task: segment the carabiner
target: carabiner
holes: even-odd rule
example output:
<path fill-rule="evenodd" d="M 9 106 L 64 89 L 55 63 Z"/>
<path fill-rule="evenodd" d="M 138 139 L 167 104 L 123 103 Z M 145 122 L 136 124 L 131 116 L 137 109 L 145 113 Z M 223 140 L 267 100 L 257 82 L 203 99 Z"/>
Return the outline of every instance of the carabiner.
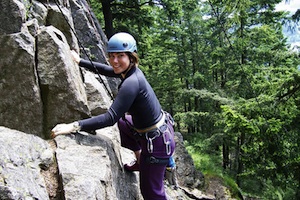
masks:
<path fill-rule="evenodd" d="M 149 138 L 147 141 L 148 141 L 147 144 L 147 148 L 149 153 L 153 153 L 153 144 L 152 139 Z"/>
<path fill-rule="evenodd" d="M 166 146 L 166 151 L 167 155 L 170 155 L 171 153 L 171 144 L 170 146 L 171 142 L 170 143 L 171 139 L 169 139 L 167 142 L 166 136 L 164 135 L 169 134 L 171 133 L 168 131 L 164 132 L 166 133 L 162 133 L 163 137 L 164 143 Z M 170 138 L 172 137 L 168 137 Z"/>
<path fill-rule="evenodd" d="M 160 135 L 158 134 L 154 135 L 151 139 L 148 135 L 148 133 L 149 133 L 151 132 L 147 132 L 146 134 L 145 132 L 145 136 L 147 140 L 147 148 L 149 153 L 153 153 L 153 142 L 152 141 Z"/>

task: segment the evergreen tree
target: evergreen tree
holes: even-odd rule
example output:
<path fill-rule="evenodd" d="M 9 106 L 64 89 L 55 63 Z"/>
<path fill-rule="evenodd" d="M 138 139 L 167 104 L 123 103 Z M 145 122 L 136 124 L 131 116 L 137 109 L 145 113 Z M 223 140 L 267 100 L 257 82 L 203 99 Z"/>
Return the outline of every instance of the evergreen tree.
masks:
<path fill-rule="evenodd" d="M 129 1 L 125 0 L 113 1 L 101 1 L 101 5 L 91 1 L 101 9 L 104 2 L 109 3 L 109 7 L 103 8 L 103 12 L 111 11 L 111 18 L 105 18 L 105 29 L 109 37 L 109 30 L 113 32 L 126 31 L 134 35 L 137 40 L 141 59 L 140 67 L 145 73 L 159 98 L 163 108 L 168 111 L 175 117 L 177 124 L 176 128 L 193 147 L 196 153 L 207 153 L 211 156 L 221 156 L 223 171 L 233 176 L 240 188 L 244 191 L 258 195 L 268 199 L 274 199 L 276 195 L 280 195 L 283 199 L 295 199 L 300 193 L 299 128 L 299 88 L 299 58 L 297 54 L 289 51 L 286 41 L 282 34 L 282 21 L 287 19 L 285 12 L 275 12 L 275 6 L 282 0 L 213 0 L 203 1 L 189 0 Z"/>

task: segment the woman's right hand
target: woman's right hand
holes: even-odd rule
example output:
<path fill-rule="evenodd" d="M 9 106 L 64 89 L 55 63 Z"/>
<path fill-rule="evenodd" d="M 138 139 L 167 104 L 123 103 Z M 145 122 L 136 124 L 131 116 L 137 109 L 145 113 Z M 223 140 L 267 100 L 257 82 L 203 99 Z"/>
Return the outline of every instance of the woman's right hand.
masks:
<path fill-rule="evenodd" d="M 51 137 L 54 138 L 58 135 L 69 134 L 73 132 L 79 131 L 80 129 L 80 127 L 74 123 L 77 123 L 75 122 L 67 124 L 57 124 L 51 131 Z"/>
<path fill-rule="evenodd" d="M 72 59 L 73 59 L 78 65 L 81 59 L 78 53 L 73 50 L 71 50 Z"/>

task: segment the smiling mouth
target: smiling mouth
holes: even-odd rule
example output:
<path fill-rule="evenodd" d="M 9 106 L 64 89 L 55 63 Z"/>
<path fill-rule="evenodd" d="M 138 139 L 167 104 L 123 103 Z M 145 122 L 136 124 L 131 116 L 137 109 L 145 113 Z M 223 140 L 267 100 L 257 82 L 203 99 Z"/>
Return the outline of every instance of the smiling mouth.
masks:
<path fill-rule="evenodd" d="M 113 68 L 120 68 L 120 65 L 114 65 Z"/>

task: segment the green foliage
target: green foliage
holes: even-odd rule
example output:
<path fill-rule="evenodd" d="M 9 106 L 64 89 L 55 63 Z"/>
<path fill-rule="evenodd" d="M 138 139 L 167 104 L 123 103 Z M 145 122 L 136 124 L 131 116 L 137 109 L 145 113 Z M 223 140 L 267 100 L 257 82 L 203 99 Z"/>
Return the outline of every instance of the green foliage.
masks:
<path fill-rule="evenodd" d="M 228 189 L 229 187 L 231 195 L 237 199 L 240 199 L 240 194 L 241 192 L 239 186 L 238 186 L 233 178 L 229 176 L 225 175 L 224 177 L 223 175 L 224 185 L 227 186 Z"/>
<path fill-rule="evenodd" d="M 96 17 L 101 25 L 103 26 L 101 27 L 105 27 L 104 24 L 104 19 L 102 11 L 102 6 L 100 2 L 101 1 L 95 0 L 90 0 L 91 7 L 93 8 L 93 12 L 95 13 Z"/>
<path fill-rule="evenodd" d="M 271 199 L 285 200 L 294 199 L 295 195 L 295 193 L 293 189 L 289 187 L 284 189 L 280 187 L 274 187 L 274 184 L 269 180 L 265 182 L 265 188 L 266 188 L 263 193 L 264 198 L 262 199 L 266 200 Z"/>
<path fill-rule="evenodd" d="M 275 12 L 275 5 L 282 0 L 241 0 L 221 1 L 217 0 L 203 1 L 190 0 L 186 1 L 175 0 L 153 1 L 122 1 L 111 1 L 111 9 L 113 16 L 113 23 L 115 31 L 128 31 L 134 35 L 138 43 L 138 51 L 141 59 L 140 66 L 160 100 L 162 107 L 173 115 L 177 123 L 176 130 L 182 132 L 186 141 L 186 145 L 194 160 L 196 167 L 208 174 L 215 174 L 224 179 L 236 195 L 241 189 L 246 196 L 257 196 L 263 199 L 295 199 L 300 187 L 300 145 L 300 73 L 299 68 L 300 60 L 298 55 L 290 51 L 282 32 L 281 22 L 288 20 L 285 12 Z M 101 11 L 101 6 L 97 1 L 91 0 L 92 4 L 101 23 L 104 23 Z"/>
<path fill-rule="evenodd" d="M 196 168 L 204 173 L 207 181 L 211 178 L 217 177 L 218 178 L 223 181 L 223 183 L 226 187 L 230 189 L 230 192 L 232 196 L 237 198 L 238 200 L 239 198 L 240 190 L 236 183 L 234 179 L 233 179 L 229 176 L 223 173 L 223 169 L 220 167 L 221 165 L 220 161 L 221 155 L 215 155 L 199 153 L 198 148 L 194 148 L 198 143 L 196 145 L 194 144 L 188 145 L 190 144 L 186 144 L 186 147 L 189 153 L 192 157 Z"/>
<path fill-rule="evenodd" d="M 201 143 L 197 140 L 199 142 L 195 142 L 190 144 L 187 143 L 185 146 L 189 153 L 192 157 L 196 168 L 197 169 L 203 172 L 204 174 L 209 175 L 219 176 L 222 175 L 223 170 L 222 169 L 220 161 L 221 159 L 220 155 L 203 154 L 198 150 L 203 150 L 203 147 Z"/>

